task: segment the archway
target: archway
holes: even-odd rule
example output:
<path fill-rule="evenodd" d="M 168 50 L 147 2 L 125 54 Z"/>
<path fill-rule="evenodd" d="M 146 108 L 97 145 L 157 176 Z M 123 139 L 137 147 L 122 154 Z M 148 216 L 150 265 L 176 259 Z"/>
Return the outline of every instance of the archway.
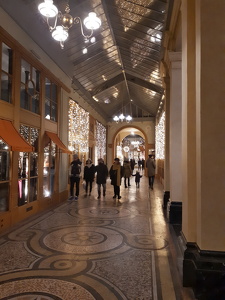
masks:
<path fill-rule="evenodd" d="M 134 159 L 137 164 L 139 159 L 144 160 L 145 160 L 148 153 L 146 145 L 147 141 L 147 138 L 144 132 L 139 128 L 131 126 L 125 126 L 127 127 L 120 128 L 115 134 L 113 140 L 113 149 L 114 157 L 116 157 L 120 158 L 122 164 L 124 159 L 124 158 L 133 159 Z"/>

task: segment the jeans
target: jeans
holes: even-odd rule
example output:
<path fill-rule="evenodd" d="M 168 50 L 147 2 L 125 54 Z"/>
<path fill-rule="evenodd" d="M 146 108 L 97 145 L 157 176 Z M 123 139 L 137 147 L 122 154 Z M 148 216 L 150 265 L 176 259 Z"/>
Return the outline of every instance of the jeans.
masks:
<path fill-rule="evenodd" d="M 98 195 L 102 194 L 101 193 L 101 185 L 103 186 L 103 196 L 105 196 L 106 188 L 106 183 L 103 184 L 98 184 Z"/>
<path fill-rule="evenodd" d="M 125 187 L 127 187 L 127 183 L 126 183 L 128 180 L 128 186 L 130 186 L 130 177 L 124 177 L 124 183 Z"/>
<path fill-rule="evenodd" d="M 149 176 L 149 185 L 152 189 L 153 188 L 154 180 L 155 176 Z"/>

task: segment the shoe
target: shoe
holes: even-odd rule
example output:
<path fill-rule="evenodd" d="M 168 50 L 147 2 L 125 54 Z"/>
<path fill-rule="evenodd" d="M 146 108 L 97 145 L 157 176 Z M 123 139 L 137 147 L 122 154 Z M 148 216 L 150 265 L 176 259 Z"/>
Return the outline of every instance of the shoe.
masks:
<path fill-rule="evenodd" d="M 116 195 L 114 195 L 113 197 L 115 200 L 116 196 Z"/>
<path fill-rule="evenodd" d="M 121 196 L 118 196 L 118 199 L 121 199 Z"/>
<path fill-rule="evenodd" d="M 103 194 L 104 198 L 106 195 L 104 191 Z"/>
<path fill-rule="evenodd" d="M 78 196 L 74 196 L 76 197 L 73 199 L 78 200 Z"/>
<path fill-rule="evenodd" d="M 98 196 L 97 199 L 100 199 L 100 196 Z"/>
<path fill-rule="evenodd" d="M 73 200 L 73 198 L 75 197 L 71 196 L 67 199 L 69 200 Z"/>
<path fill-rule="evenodd" d="M 91 193 L 89 193 L 89 196 L 91 196 Z"/>
<path fill-rule="evenodd" d="M 124 187 L 127 188 L 127 186 Z"/>

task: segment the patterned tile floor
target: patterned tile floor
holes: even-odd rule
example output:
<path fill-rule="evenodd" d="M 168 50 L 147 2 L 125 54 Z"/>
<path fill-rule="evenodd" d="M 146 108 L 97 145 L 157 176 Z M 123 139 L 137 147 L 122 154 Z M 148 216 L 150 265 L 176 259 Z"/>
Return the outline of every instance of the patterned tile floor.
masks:
<path fill-rule="evenodd" d="M 113 199 L 113 187 L 107 182 L 107 192 L 105 197 L 98 200 L 96 186 L 93 187 L 92 195 L 85 197 L 83 189 L 78 201 L 69 201 L 22 224 L 12 231 L 0 237 L 0 299 L 23 300 L 132 300 L 188 300 L 194 299 L 190 291 L 181 287 L 181 279 L 175 261 L 175 249 L 172 241 L 171 230 L 164 217 L 162 206 L 163 192 L 161 184 L 156 181 L 153 190 L 149 190 L 147 178 L 142 176 L 140 188 L 136 188 L 134 178 L 131 179 L 131 186 L 125 189 L 122 184 L 121 193 L 122 197 L 120 201 Z"/>

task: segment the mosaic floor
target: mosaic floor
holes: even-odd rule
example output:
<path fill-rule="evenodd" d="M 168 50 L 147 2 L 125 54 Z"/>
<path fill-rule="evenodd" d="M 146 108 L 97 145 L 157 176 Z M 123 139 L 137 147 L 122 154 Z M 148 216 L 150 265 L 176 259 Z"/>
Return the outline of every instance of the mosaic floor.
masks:
<path fill-rule="evenodd" d="M 39 216 L 20 226 L 15 230 L 4 235 L 0 236 L 0 299 L 23 300 L 138 300 L 189 300 L 193 299 L 186 290 L 181 287 L 180 278 L 173 256 L 174 250 L 169 226 L 166 222 L 163 213 L 162 206 L 163 192 L 161 184 L 156 182 L 153 191 L 149 190 L 147 178 L 142 177 L 140 188 L 136 188 L 134 178 L 131 179 L 131 187 L 126 189 L 121 185 L 121 201 L 113 200 L 113 187 L 107 182 L 106 197 L 97 200 L 97 190 L 95 185 L 91 196 L 85 197 L 83 190 L 78 201 L 66 201 L 60 206 Z"/>

